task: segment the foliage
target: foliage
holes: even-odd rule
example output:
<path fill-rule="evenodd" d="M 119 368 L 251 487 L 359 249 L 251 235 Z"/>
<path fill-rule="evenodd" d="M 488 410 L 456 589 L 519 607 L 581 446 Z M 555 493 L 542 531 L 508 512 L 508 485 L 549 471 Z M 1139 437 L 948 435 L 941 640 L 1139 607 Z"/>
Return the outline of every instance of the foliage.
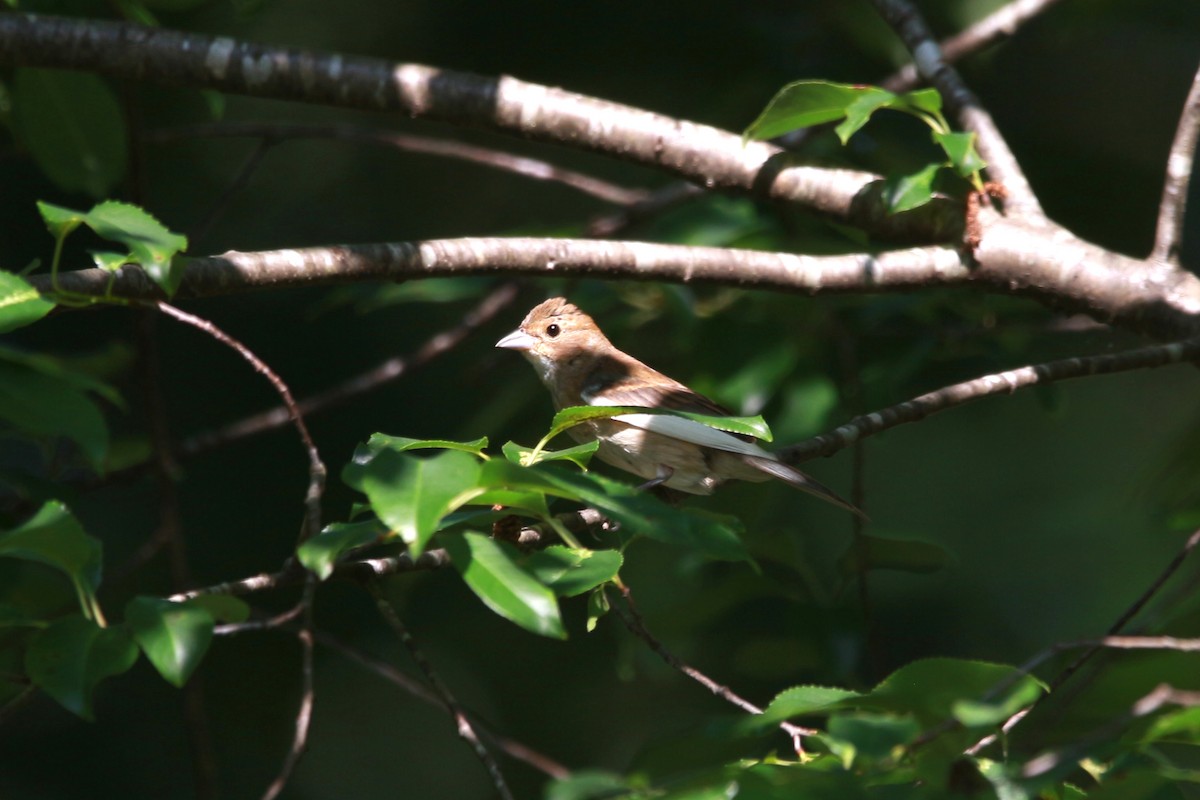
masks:
<path fill-rule="evenodd" d="M 243 441 L 265 399 L 247 378 L 165 324 L 131 324 L 149 310 L 121 298 L 64 292 L 58 280 L 69 268 L 141 269 L 169 299 L 186 276 L 189 238 L 207 250 L 416 235 L 439 227 L 478 233 L 500 225 L 581 235 L 583 208 L 483 183 L 465 199 L 455 175 L 438 173 L 422 187 L 359 155 L 300 157 L 259 190 L 249 174 L 287 149 L 270 136 L 241 169 L 228 156 L 187 158 L 142 138 L 140 113 L 162 126 L 214 119 L 215 93 L 168 103 L 90 74 L 21 68 L 0 77 L 0 115 L 18 158 L 40 172 L 20 219 L 37 258 L 0 242 L 0 440 L 0 721 L 8 730 L 0 794 L 22 796 L 40 765 L 65 752 L 93 793 L 114 792 L 110 769 L 135 771 L 127 796 L 185 794 L 183 738 L 176 689 L 196 700 L 205 682 L 224 792 L 236 797 L 277 768 L 305 680 L 295 641 L 310 588 L 316 635 L 314 737 L 288 792 L 334 796 L 467 796 L 490 779 L 454 732 L 474 723 L 486 750 L 536 745 L 572 768 L 534 770 L 503 756 L 500 769 L 525 791 L 551 798 L 1138 798 L 1189 796 L 1200 777 L 1195 658 L 1196 604 L 1182 574 L 1135 617 L 1146 654 L 1109 647 L 1072 669 L 1127 603 L 1144 592 L 1178 544 L 1158 529 L 1194 527 L 1200 511 L 1195 481 L 1194 382 L 1131 385 L 1101 398 L 1051 387 L 940 423 L 871 440 L 856 468 L 875 520 L 864 530 L 779 485 L 741 486 L 684 505 L 637 489 L 595 462 L 596 442 L 550 450 L 561 433 L 592 418 L 668 411 L 627 407 L 564 409 L 554 416 L 528 371 L 488 349 L 490 328 L 464 341 L 453 336 L 498 285 L 491 277 L 456 277 L 212 301 L 195 309 L 231 328 L 309 397 L 375 359 L 406 383 L 309 423 L 331 474 L 318 535 L 295 540 L 302 461 L 290 435 Z M 808 300 L 737 289 L 550 279 L 537 288 L 570 293 L 621 344 L 738 411 L 739 417 L 682 416 L 747 437 L 793 444 L 867 412 L 961 379 L 1114 343 L 1109 332 L 1077 331 L 1016 298 L 929 292 Z M 978 191 L 984 167 L 972 134 L 952 130 L 937 93 L 808 80 L 787 83 L 744 132 L 748 141 L 833 123 L 839 145 L 813 147 L 823 160 L 864 160 L 881 172 L 889 211 L 917 209 L 958 176 Z M 633 222 L 631 239 L 839 254 L 866 236 L 751 200 L 708 193 Z M 380 584 L 429 660 L 468 710 L 452 721 L 439 694 L 428 723 L 384 686 L 349 678 L 358 663 L 404 687 L 356 581 Z M 665 86 L 703 86 L 722 125 L 739 127 L 755 113 L 743 83 L 722 91 L 691 75 Z M 121 1 L 122 13 L 150 24 L 206 5 L 194 0 Z M 1119 206 L 1078 175 L 1062 182 L 1060 207 Z M 146 740 L 162 748 L 163 782 L 114 756 Z M 699 69 L 731 71 L 719 51 L 735 30 L 722 26 Z M 886 121 L 900 114 L 924 124 L 915 145 Z M 139 359 L 106 357 L 103 343 L 128 338 Z M 763 706 L 724 704 L 718 682 Z M 429 792 L 408 791 L 422 767 L 435 774 Z M 1089 144 L 1060 142 L 1060 167 Z M 236 14 L 261 13 L 262 2 L 236 2 Z M 1102 185 L 1138 188 L 1106 173 Z M 38 796 L 79 796 L 52 786 Z"/>

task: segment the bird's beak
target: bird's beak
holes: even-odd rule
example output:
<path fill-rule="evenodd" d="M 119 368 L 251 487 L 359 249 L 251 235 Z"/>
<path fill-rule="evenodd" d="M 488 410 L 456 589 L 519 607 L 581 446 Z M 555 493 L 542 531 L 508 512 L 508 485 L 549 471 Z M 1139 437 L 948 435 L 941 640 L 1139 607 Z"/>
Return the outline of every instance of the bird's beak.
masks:
<path fill-rule="evenodd" d="M 495 347 L 500 348 L 518 350 L 528 350 L 532 348 L 535 343 L 535 339 L 524 331 L 517 329 L 505 336 L 496 343 Z"/>

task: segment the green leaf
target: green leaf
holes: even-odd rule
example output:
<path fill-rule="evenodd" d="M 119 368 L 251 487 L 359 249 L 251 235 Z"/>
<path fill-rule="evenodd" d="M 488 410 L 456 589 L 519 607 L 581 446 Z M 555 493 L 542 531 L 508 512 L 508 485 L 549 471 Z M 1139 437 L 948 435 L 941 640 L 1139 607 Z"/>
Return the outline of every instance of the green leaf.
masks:
<path fill-rule="evenodd" d="M 10 272 L 0 271 L 0 334 L 32 323 L 44 317 L 55 305 L 52 301 L 46 299 L 24 279 Z"/>
<path fill-rule="evenodd" d="M 978 701 L 1007 681 L 1015 681 L 1011 691 L 1025 693 L 1021 685 L 1032 682 L 1039 687 L 1045 688 L 1031 676 L 1024 676 L 1014 667 L 984 662 L 943 658 L 937 658 L 913 662 L 895 671 L 862 699 L 861 705 L 884 711 L 915 714 L 923 725 L 929 726 L 945 720 L 960 701 Z"/>
<path fill-rule="evenodd" d="M 929 202 L 933 196 L 933 183 L 942 164 L 930 163 L 916 173 L 899 176 L 889 176 L 884 183 L 883 197 L 889 214 L 899 213 L 919 207 Z"/>
<path fill-rule="evenodd" d="M 488 437 L 482 437 L 476 440 L 465 442 L 435 439 L 415 439 L 393 436 L 375 432 L 370 438 L 364 447 L 368 454 L 374 455 L 384 450 L 390 450 L 396 452 L 404 452 L 420 449 L 438 449 L 462 451 L 472 453 L 482 458 L 488 445 Z"/>
<path fill-rule="evenodd" d="M 592 419 L 609 418 L 626 414 L 664 414 L 685 418 L 722 431 L 751 436 L 766 442 L 772 441 L 773 436 L 768 426 L 761 416 L 748 417 L 703 415 L 671 409 L 631 406 L 576 406 L 563 409 L 557 413 L 553 419 L 550 431 L 542 441 L 549 441 L 569 428 Z"/>
<path fill-rule="evenodd" d="M 911 743 L 920 733 L 922 728 L 919 722 L 911 716 L 862 713 L 833 714 L 828 723 L 828 739 L 832 750 L 843 759 L 844 766 L 848 767 L 860 756 L 873 760 L 883 759 L 893 754 L 895 750 Z"/>
<path fill-rule="evenodd" d="M 109 443 L 108 430 L 100 410 L 71 377 L 42 371 L 38 362 L 27 359 L 16 361 L 9 358 L 9 351 L 0 348 L 0 417 L 22 433 L 38 436 L 66 436 L 76 442 L 96 470 L 102 469 Z"/>
<path fill-rule="evenodd" d="M 31 637 L 25 655 L 25 669 L 32 682 L 69 710 L 85 719 L 93 720 L 92 700 L 95 686 L 105 678 L 125 672 L 136 662 L 138 650 L 128 630 L 122 626 L 103 628 L 80 616 L 71 616 L 59 620 Z"/>
<path fill-rule="evenodd" d="M 619 774 L 596 770 L 575 770 L 570 773 L 569 777 L 554 779 L 545 789 L 545 800 L 603 800 L 607 798 L 623 797 L 626 791 L 633 788 L 625 778 Z"/>
<path fill-rule="evenodd" d="M 581 594 L 609 581 L 616 576 L 623 562 L 622 554 L 614 550 L 579 550 L 557 545 L 530 554 L 526 559 L 525 567 L 558 596 L 567 597 Z"/>
<path fill-rule="evenodd" d="M 569 461 L 574 463 L 582 469 L 586 469 L 592 457 L 599 447 L 599 440 L 589 442 L 565 449 L 556 451 L 548 450 L 536 451 L 531 448 L 527 448 L 511 441 L 507 442 L 502 448 L 503 454 L 510 462 L 524 466 L 534 464 L 533 457 L 537 451 L 537 462 L 554 461 Z"/>
<path fill-rule="evenodd" d="M 85 213 L 44 202 L 38 201 L 36 206 L 51 235 L 57 239 L 63 238 L 69 234 L 84 221 Z"/>
<path fill-rule="evenodd" d="M 69 192 L 85 192 L 96 198 L 107 196 L 125 175 L 127 160 L 127 137 L 123 114 L 115 95 L 104 81 L 89 73 L 23 68 L 17 70 L 13 84 L 13 102 L 12 119 L 14 131 L 42 170 L 58 187 Z"/>
<path fill-rule="evenodd" d="M 760 716 L 754 718 L 761 721 L 765 724 L 770 725 L 792 718 L 827 712 L 832 709 L 844 706 L 861 696 L 859 693 L 835 687 L 806 685 L 789 688 L 777 694 Z"/>
<path fill-rule="evenodd" d="M 40 563 L 61 571 L 69 578 L 75 587 L 84 611 L 90 614 L 95 592 L 101 579 L 102 559 L 102 546 L 99 540 L 86 534 L 78 521 L 62 503 L 53 500 L 43 505 L 35 515 L 16 528 L 0 534 L 0 555 Z"/>
<path fill-rule="evenodd" d="M 763 140 L 773 138 L 794 130 L 844 118 L 855 103 L 865 96 L 874 96 L 883 90 L 876 87 L 850 85 L 817 80 L 801 80 L 786 85 L 774 96 L 760 115 L 743 133 L 743 139 Z"/>
<path fill-rule="evenodd" d="M 892 93 L 876 87 L 863 87 L 863 91 L 845 108 L 845 118 L 834 130 L 844 146 L 851 137 L 867 123 L 874 112 L 882 108 L 890 107 L 897 101 L 897 97 Z"/>
<path fill-rule="evenodd" d="M 168 682 L 177 687 L 183 686 L 199 664 L 211 641 L 215 619 L 203 605 L 192 602 L 175 603 L 163 599 L 140 596 L 130 600 L 125 609 L 125 618 L 137 643 L 155 668 Z"/>
<path fill-rule="evenodd" d="M 177 288 L 182 276 L 182 262 L 175 262 L 175 256 L 188 248 L 187 238 L 171 231 L 150 214 L 137 206 L 116 201 L 106 201 L 96 205 L 87 213 L 84 222 L 103 238 L 118 242 L 128 248 L 131 258 L 143 268 L 154 282 L 171 296 Z"/>
<path fill-rule="evenodd" d="M 387 535 L 388 529 L 378 520 L 349 523 L 334 523 L 325 527 L 320 534 L 304 542 L 297 550 L 297 556 L 300 562 L 322 580 L 328 578 L 338 561 L 346 552 L 377 541 Z"/>
<path fill-rule="evenodd" d="M 589 633 L 593 631 L 598 623 L 599 619 L 609 613 L 611 607 L 603 584 L 592 591 L 588 596 L 586 629 Z"/>
<path fill-rule="evenodd" d="M 839 570 L 843 576 L 854 576 L 865 570 L 887 569 L 917 574 L 926 574 L 941 570 L 953 561 L 951 554 L 938 544 L 916 540 L 889 538 L 864 534 L 857 543 L 852 543 L 838 561 Z"/>
<path fill-rule="evenodd" d="M 925 88 L 898 95 L 896 107 L 903 107 L 935 116 L 940 115 L 942 110 L 942 101 L 939 91 L 933 88 Z"/>
<path fill-rule="evenodd" d="M 1019 711 L 1035 702 L 1042 694 L 1042 689 L 1035 680 L 1023 680 L 1018 682 L 997 698 L 988 700 L 968 699 L 959 700 L 953 704 L 952 711 L 954 718 L 967 728 L 991 727 L 1002 723 Z"/>
<path fill-rule="evenodd" d="M 933 132 L 933 139 L 944 150 L 951 165 L 960 176 L 966 177 L 978 172 L 987 166 L 986 162 L 980 157 L 975 147 L 975 133 L 943 133 Z"/>
<path fill-rule="evenodd" d="M 421 552 L 445 515 L 479 492 L 480 461 L 468 452 L 447 450 L 428 458 L 419 458 L 383 443 L 373 451 L 370 444 L 358 448 L 351 463 L 343 470 L 343 478 L 348 485 L 366 494 L 376 515 L 408 544 L 413 557 Z"/>
<path fill-rule="evenodd" d="M 116 272 L 130 260 L 127 254 L 100 251 L 94 251 L 88 250 L 96 267 L 107 272 Z"/>
<path fill-rule="evenodd" d="M 520 553 L 512 546 L 477 533 L 468 532 L 461 535 L 446 536 L 442 542 L 451 557 L 454 566 L 474 593 L 493 611 L 532 632 L 545 636 L 562 639 L 566 638 L 556 599 L 553 593 L 519 566 Z"/>

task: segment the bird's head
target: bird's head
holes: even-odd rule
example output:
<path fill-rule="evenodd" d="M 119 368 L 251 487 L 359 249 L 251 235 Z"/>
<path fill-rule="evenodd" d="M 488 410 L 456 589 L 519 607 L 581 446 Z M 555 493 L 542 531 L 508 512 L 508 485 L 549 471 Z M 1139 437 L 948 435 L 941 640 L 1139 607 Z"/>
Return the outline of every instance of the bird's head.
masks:
<path fill-rule="evenodd" d="M 608 351 L 612 346 L 591 318 L 564 298 L 556 297 L 545 301 L 532 309 L 518 328 L 497 342 L 496 347 L 519 351 L 536 367 L 544 382 L 551 380 L 558 369 L 571 364 L 579 359 Z"/>

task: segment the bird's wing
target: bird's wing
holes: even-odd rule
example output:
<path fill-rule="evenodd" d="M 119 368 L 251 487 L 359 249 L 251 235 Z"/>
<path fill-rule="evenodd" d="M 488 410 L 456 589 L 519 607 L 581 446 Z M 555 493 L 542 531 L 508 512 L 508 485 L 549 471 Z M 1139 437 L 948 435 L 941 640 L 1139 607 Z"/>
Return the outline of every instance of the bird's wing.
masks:
<path fill-rule="evenodd" d="M 602 386 L 587 387 L 581 396 L 589 405 L 604 406 L 639 406 L 671 409 L 712 416 L 731 416 L 731 412 L 713 401 L 664 376 L 655 374 L 656 380 L 640 380 L 633 378 L 617 380 Z M 751 439 L 717 429 L 699 422 L 667 414 L 623 414 L 613 419 L 638 428 L 717 450 L 769 459 L 774 458 Z"/>

